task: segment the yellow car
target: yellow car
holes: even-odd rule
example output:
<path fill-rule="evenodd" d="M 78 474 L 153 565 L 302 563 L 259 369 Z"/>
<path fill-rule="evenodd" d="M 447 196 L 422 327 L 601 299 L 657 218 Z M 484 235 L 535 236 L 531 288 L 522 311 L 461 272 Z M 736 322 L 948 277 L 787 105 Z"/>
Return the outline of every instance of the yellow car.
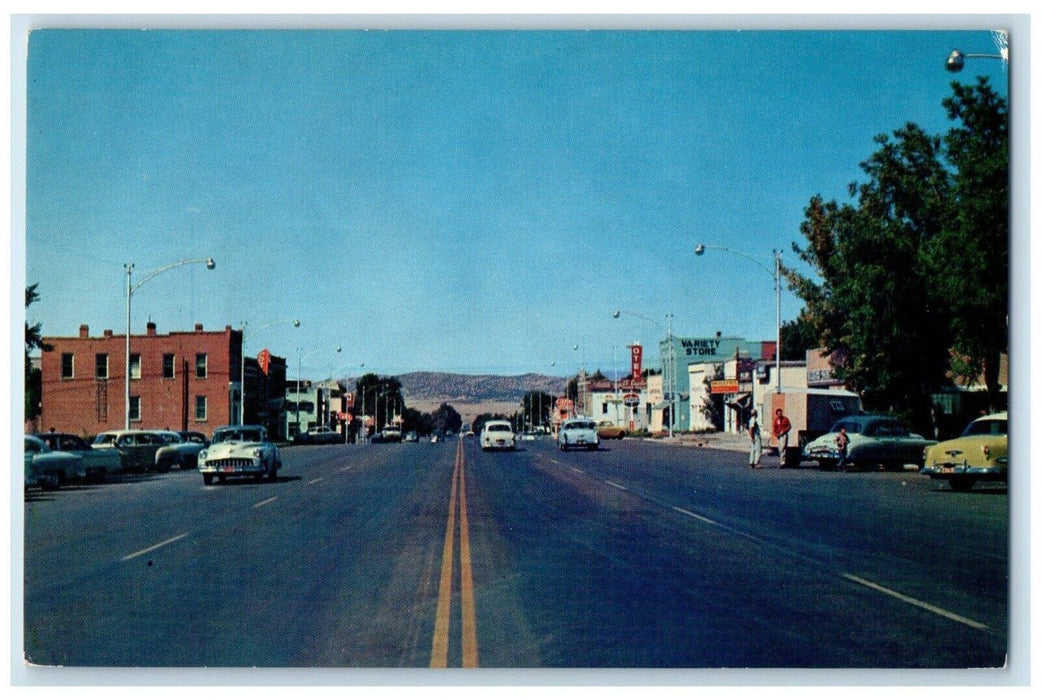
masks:
<path fill-rule="evenodd" d="M 925 464 L 920 472 L 934 479 L 947 480 L 952 489 L 958 491 L 969 491 L 977 481 L 995 481 L 1007 483 L 1008 451 L 1008 422 L 1007 411 L 981 417 L 971 422 L 959 438 L 939 443 L 925 449 Z"/>
<path fill-rule="evenodd" d="M 597 427 L 597 433 L 600 439 L 621 439 L 625 437 L 627 433 L 625 426 L 616 425 L 608 421 L 601 421 Z"/>

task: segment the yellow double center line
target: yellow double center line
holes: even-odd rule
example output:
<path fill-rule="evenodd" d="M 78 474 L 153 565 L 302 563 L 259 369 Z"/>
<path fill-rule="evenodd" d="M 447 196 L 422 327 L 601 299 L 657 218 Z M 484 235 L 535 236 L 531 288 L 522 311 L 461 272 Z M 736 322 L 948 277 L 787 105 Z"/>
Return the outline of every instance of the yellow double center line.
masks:
<path fill-rule="evenodd" d="M 448 518 L 446 526 L 438 600 L 430 664 L 430 668 L 446 668 L 449 645 L 457 503 L 459 515 L 460 565 L 460 592 L 462 611 L 462 667 L 475 669 L 478 665 L 473 579 L 467 513 L 463 443 L 461 439 L 457 446 L 450 493 Z"/>

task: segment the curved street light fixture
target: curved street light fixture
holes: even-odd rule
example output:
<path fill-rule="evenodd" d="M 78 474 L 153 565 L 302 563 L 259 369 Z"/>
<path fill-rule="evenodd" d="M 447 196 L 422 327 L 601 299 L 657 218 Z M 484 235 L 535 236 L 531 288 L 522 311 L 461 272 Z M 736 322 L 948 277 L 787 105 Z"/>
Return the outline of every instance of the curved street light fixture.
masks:
<path fill-rule="evenodd" d="M 132 275 L 135 265 L 131 263 L 124 265 L 126 277 L 126 326 L 125 349 L 124 429 L 129 429 L 130 425 L 130 346 L 131 324 L 131 304 L 133 294 L 148 281 L 162 273 L 175 268 L 191 264 L 204 264 L 208 270 L 215 270 L 215 260 L 211 257 L 206 258 L 195 258 L 182 260 L 157 269 L 149 273 L 135 285 L 132 282 Z"/>
<path fill-rule="evenodd" d="M 775 359 L 776 393 L 781 394 L 780 358 L 781 352 L 781 322 L 780 299 L 780 281 L 781 277 L 780 268 L 781 251 L 777 249 L 773 250 L 774 260 L 774 271 L 770 270 L 765 264 L 748 254 L 721 246 L 699 244 L 693 249 L 697 256 L 703 255 L 706 249 L 722 250 L 740 256 L 755 263 L 772 277 L 775 285 L 776 299 L 776 336 Z"/>
<path fill-rule="evenodd" d="M 284 320 L 275 321 L 262 325 L 247 336 L 245 332 L 249 322 L 243 322 L 241 330 L 242 338 L 240 353 L 240 400 L 239 425 L 244 425 L 244 420 L 245 388 L 244 379 L 245 344 L 248 339 L 253 337 L 262 330 L 275 325 L 290 323 L 297 329 L 300 325 L 299 319 L 282 319 Z"/>
<path fill-rule="evenodd" d="M 617 310 L 612 313 L 613 318 L 618 319 L 623 314 L 634 316 L 654 325 L 666 333 L 667 351 L 667 359 L 663 360 L 663 372 L 667 369 L 668 375 L 663 377 L 663 391 L 668 390 L 669 418 L 668 424 L 669 438 L 673 437 L 675 417 L 675 356 L 672 329 L 672 314 L 665 314 L 668 324 L 667 328 L 655 320 L 639 313 L 630 311 Z"/>
<path fill-rule="evenodd" d="M 980 58 L 1001 60 L 1007 65 L 1009 56 L 1008 39 L 1008 33 L 1002 30 L 993 30 L 992 35 L 995 44 L 999 50 L 999 54 L 977 53 L 965 53 L 956 49 L 951 52 L 946 60 L 946 69 L 950 72 L 956 73 L 961 71 L 964 67 L 966 59 L 971 59 Z"/>

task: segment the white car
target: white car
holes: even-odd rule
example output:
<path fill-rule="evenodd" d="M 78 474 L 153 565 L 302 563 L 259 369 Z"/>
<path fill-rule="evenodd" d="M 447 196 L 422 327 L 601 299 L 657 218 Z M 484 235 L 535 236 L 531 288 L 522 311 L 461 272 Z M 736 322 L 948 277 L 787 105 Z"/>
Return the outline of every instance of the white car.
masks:
<path fill-rule="evenodd" d="M 563 422 L 558 433 L 557 441 L 559 449 L 563 451 L 573 447 L 594 450 L 599 449 L 599 437 L 596 424 L 591 418 L 571 418 Z"/>
<path fill-rule="evenodd" d="M 516 447 L 516 441 L 512 426 L 509 421 L 501 420 L 490 420 L 485 423 L 480 435 L 480 443 L 482 450 L 514 450 Z"/>
<path fill-rule="evenodd" d="M 265 477 L 273 481 L 282 465 L 280 453 L 276 445 L 268 440 L 266 429 L 258 425 L 219 427 L 213 434 L 210 446 L 198 454 L 198 469 L 202 474 L 205 485 L 211 485 L 215 477 L 222 483 L 228 476 L 251 476 L 259 480 Z"/>

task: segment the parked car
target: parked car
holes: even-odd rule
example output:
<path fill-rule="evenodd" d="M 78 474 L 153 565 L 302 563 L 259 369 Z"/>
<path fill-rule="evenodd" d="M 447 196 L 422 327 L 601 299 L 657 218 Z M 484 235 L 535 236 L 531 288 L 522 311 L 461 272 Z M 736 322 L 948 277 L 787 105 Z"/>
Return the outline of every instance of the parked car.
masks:
<path fill-rule="evenodd" d="M 223 483 L 228 476 L 251 476 L 259 480 L 265 477 L 271 480 L 275 479 L 278 471 L 282 466 L 281 456 L 278 447 L 268 440 L 266 428 L 258 425 L 246 425 L 242 426 L 225 426 L 214 431 L 210 446 L 201 451 L 198 456 L 198 470 L 202 473 L 204 484 L 211 485 L 215 478 Z"/>
<path fill-rule="evenodd" d="M 571 418 L 563 422 L 558 433 L 557 441 L 559 449 L 563 451 L 573 447 L 597 450 L 599 446 L 599 438 L 594 420 L 586 418 Z"/>
<path fill-rule="evenodd" d="M 400 428 L 393 426 L 387 426 L 381 431 L 377 433 L 372 437 L 371 442 L 376 443 L 398 443 L 402 442 L 402 434 Z"/>
<path fill-rule="evenodd" d="M 207 445 L 203 442 L 186 440 L 180 432 L 166 431 L 153 431 L 166 443 L 156 452 L 156 468 L 160 471 L 166 471 L 176 466 L 182 470 L 197 468 L 198 455 Z"/>
<path fill-rule="evenodd" d="M 48 489 L 58 489 L 61 484 L 86 478 L 86 474 L 82 457 L 73 453 L 53 450 L 39 437 L 27 434 L 24 438 L 24 451 L 25 487 L 33 487 L 37 486 Z"/>
<path fill-rule="evenodd" d="M 995 481 L 1007 483 L 1008 453 L 1008 416 L 1006 411 L 978 418 L 970 423 L 960 437 L 933 445 L 925 450 L 924 465 L 921 471 L 932 479 L 947 480 L 952 490 L 968 492 L 977 481 Z"/>
<path fill-rule="evenodd" d="M 417 443 L 419 442 L 419 434 L 415 431 L 410 431 L 404 435 L 403 440 L 404 442 Z"/>
<path fill-rule="evenodd" d="M 170 466 L 167 460 L 160 461 L 156 459 L 157 452 L 169 443 L 160 435 L 153 431 L 131 429 L 110 431 L 104 432 L 96 436 L 92 444 L 92 449 L 115 449 L 121 454 L 124 470 L 130 472 L 142 472 L 154 470 L 167 470 Z"/>
<path fill-rule="evenodd" d="M 297 434 L 295 441 L 301 444 L 338 444 L 344 442 L 344 437 L 339 433 L 328 426 L 315 426 L 302 433 Z"/>
<path fill-rule="evenodd" d="M 85 475 L 88 480 L 100 480 L 109 475 L 123 472 L 122 454 L 115 450 L 94 450 L 89 442 L 80 436 L 66 433 L 49 432 L 35 435 L 41 440 L 53 451 L 72 453 L 82 458 Z"/>
<path fill-rule="evenodd" d="M 597 432 L 600 439 L 622 439 L 628 434 L 625 426 L 616 425 L 607 420 L 598 422 L 597 428 Z"/>
<path fill-rule="evenodd" d="M 493 450 L 514 450 L 516 447 L 515 435 L 512 426 L 509 421 L 501 420 L 489 420 L 484 425 L 481 431 L 480 438 L 480 445 L 482 449 L 486 451 Z"/>
<path fill-rule="evenodd" d="M 835 440 L 841 428 L 845 427 L 849 439 L 846 464 L 847 468 L 864 469 L 880 465 L 887 470 L 900 470 L 910 463 L 921 468 L 923 461 L 923 450 L 937 442 L 910 432 L 895 418 L 881 415 L 856 415 L 842 418 L 832 426 L 829 432 L 810 442 L 804 448 L 803 459 L 817 462 L 822 469 L 834 469 L 840 457 Z"/>

